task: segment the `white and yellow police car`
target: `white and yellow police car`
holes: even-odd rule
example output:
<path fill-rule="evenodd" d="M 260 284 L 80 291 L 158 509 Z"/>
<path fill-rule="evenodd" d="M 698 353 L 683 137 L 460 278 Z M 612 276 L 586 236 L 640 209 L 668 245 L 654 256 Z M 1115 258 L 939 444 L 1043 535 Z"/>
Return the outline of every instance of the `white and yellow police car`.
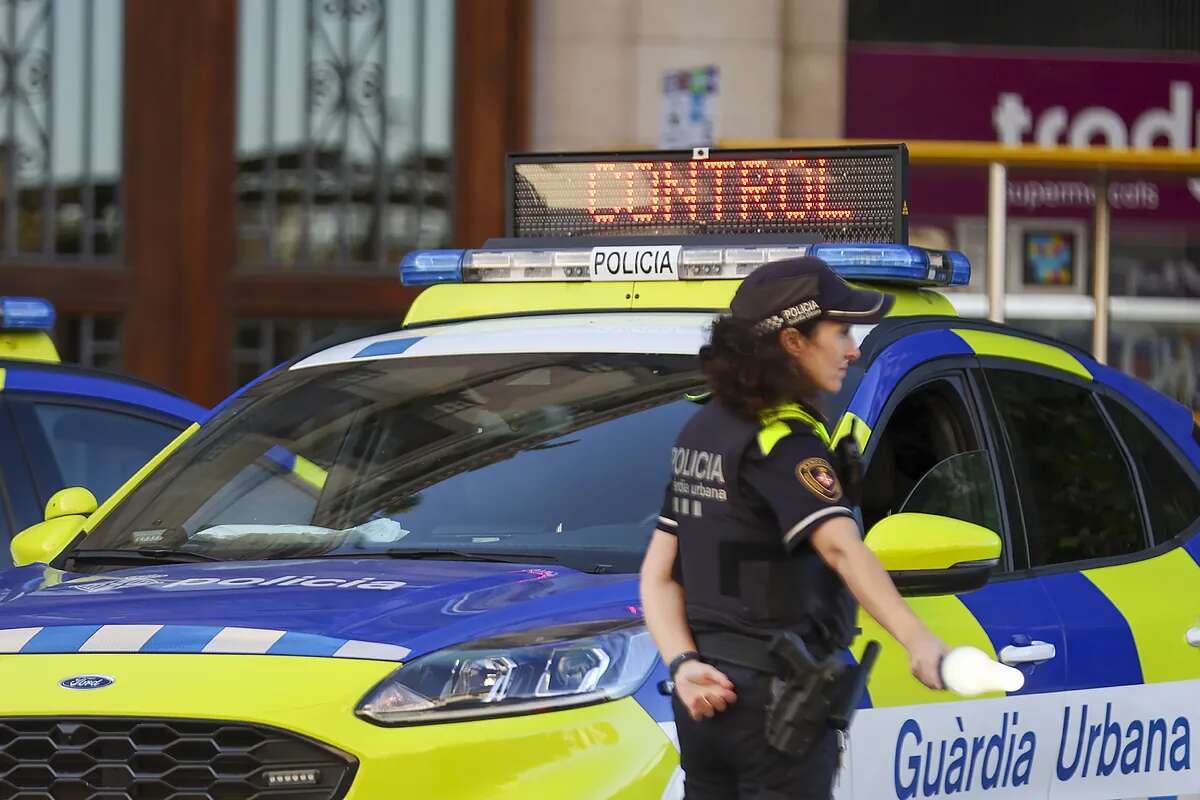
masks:
<path fill-rule="evenodd" d="M 844 798 L 1156 798 L 1200 795 L 1200 444 L 1192 412 L 1070 346 L 998 325 L 958 318 L 936 287 L 964 283 L 970 268 L 961 254 L 905 246 L 903 147 L 510 158 L 509 237 L 477 250 L 413 252 L 400 268 L 405 282 L 427 286 L 394 332 L 339 344 L 280 367 L 226 402 L 202 429 L 190 428 L 94 513 L 62 516 L 22 532 L 12 544 L 17 565 L 0 582 L 0 796 L 160 798 L 654 798 L 678 796 L 680 781 L 664 668 L 642 623 L 635 576 L 670 474 L 669 448 L 703 388 L 695 357 L 714 314 L 726 308 L 739 278 L 773 259 L 815 253 L 845 276 L 896 295 L 893 315 L 866 334 L 843 391 L 825 403 L 834 436 L 855 435 L 867 458 L 863 530 L 922 618 L 945 642 L 978 647 L 1026 676 L 1020 691 L 968 699 L 924 689 L 909 674 L 904 652 L 866 615 L 851 658 L 872 638 L 885 645 L 857 714 L 837 794 Z"/>

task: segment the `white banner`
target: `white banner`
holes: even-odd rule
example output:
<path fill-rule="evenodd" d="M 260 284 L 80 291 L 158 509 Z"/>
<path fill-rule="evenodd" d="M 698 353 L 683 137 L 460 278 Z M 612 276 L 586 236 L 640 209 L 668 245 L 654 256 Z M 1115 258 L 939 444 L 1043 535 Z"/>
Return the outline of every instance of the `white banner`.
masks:
<path fill-rule="evenodd" d="M 1191 734 L 1200 721 L 1200 681 L 1177 682 L 859 711 L 851 732 L 847 766 L 834 795 L 840 799 L 857 798 L 909 800 L 934 797 L 997 798 L 1045 797 L 1054 800 L 1106 800 L 1200 793 L 1200 747 Z"/>

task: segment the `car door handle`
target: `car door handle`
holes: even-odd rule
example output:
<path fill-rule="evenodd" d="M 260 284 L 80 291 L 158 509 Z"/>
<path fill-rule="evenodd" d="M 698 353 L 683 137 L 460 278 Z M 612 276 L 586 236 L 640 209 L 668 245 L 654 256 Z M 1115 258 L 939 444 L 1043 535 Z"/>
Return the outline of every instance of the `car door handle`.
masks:
<path fill-rule="evenodd" d="M 1024 646 L 1011 645 L 1004 647 L 999 654 L 999 660 L 1006 665 L 1027 664 L 1047 661 L 1053 659 L 1056 655 L 1056 649 L 1054 644 L 1041 641 L 1033 641 Z"/>
<path fill-rule="evenodd" d="M 1188 630 L 1186 636 L 1187 643 L 1191 646 L 1200 648 L 1200 626 L 1196 626 Z"/>

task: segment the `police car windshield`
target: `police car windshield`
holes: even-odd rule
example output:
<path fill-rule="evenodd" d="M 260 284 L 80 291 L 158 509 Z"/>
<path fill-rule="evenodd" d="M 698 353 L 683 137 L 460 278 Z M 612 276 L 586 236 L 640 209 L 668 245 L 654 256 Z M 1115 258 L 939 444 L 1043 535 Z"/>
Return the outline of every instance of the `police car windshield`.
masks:
<path fill-rule="evenodd" d="M 360 361 L 282 372 L 254 387 L 159 469 L 87 537 L 80 548 L 129 549 L 165 548 L 235 560 L 363 555 L 442 549 L 487 555 L 542 554 L 575 568 L 604 571 L 636 571 L 655 522 L 668 478 L 671 443 L 697 406 L 684 395 L 703 386 L 694 355 L 551 353 L 464 355 Z"/>

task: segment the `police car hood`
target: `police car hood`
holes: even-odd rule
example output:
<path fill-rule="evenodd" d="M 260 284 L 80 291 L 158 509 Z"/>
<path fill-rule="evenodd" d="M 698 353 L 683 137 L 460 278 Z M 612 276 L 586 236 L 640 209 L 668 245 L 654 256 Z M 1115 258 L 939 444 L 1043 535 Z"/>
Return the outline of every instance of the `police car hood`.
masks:
<path fill-rule="evenodd" d="M 636 575 L 591 575 L 567 568 L 498 563 L 423 561 L 366 558 L 155 565 L 88 575 L 62 572 L 39 565 L 10 570 L 0 575 L 0 652 L 250 652 L 287 655 L 346 656 L 399 660 L 488 635 L 578 621 L 638 618 Z"/>

